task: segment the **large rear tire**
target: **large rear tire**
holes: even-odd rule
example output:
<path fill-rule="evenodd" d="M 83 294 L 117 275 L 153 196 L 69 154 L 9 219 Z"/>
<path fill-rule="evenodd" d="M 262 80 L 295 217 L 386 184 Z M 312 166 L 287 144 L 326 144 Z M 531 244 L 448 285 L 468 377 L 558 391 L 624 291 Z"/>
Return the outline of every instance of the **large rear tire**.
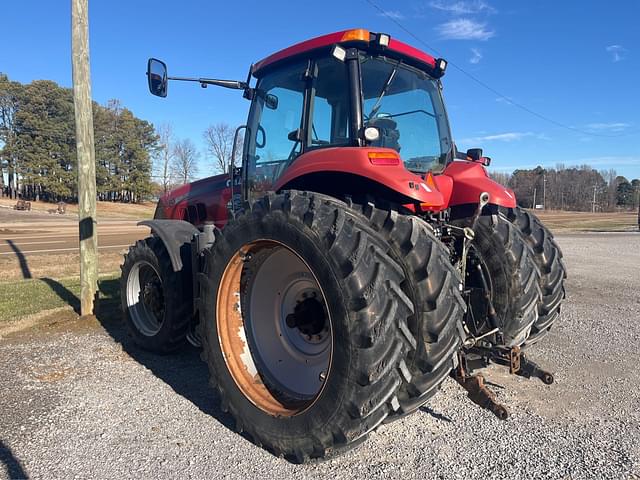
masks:
<path fill-rule="evenodd" d="M 409 328 L 418 340 L 415 350 L 411 350 L 407 364 L 412 377 L 408 387 L 399 393 L 400 409 L 390 416 L 391 421 L 411 413 L 429 400 L 436 392 L 454 367 L 462 338 L 462 322 L 465 310 L 465 304 L 460 292 L 461 282 L 460 274 L 450 262 L 449 253 L 436 237 L 428 224 L 416 216 L 404 215 L 392 208 L 378 208 L 371 202 L 358 208 L 388 245 L 389 253 L 403 268 L 406 280 L 402 285 L 404 293 L 411 299 L 414 306 L 414 313 L 409 320 Z"/>
<path fill-rule="evenodd" d="M 528 337 L 533 326 L 538 318 L 537 306 L 541 295 L 539 285 L 540 275 L 533 258 L 533 252 L 513 224 L 501 215 L 480 216 L 476 225 L 474 239 L 471 243 L 466 272 L 465 286 L 479 286 L 478 278 L 481 274 L 487 283 L 492 302 L 496 313 L 496 320 L 502 339 L 496 342 L 501 346 L 510 347 L 522 345 Z M 486 307 L 483 303 L 479 310 L 473 302 L 481 302 L 481 296 L 470 295 L 472 303 L 467 313 L 467 326 L 474 325 L 477 330 L 473 333 L 481 334 L 491 328 L 485 311 Z M 454 222 L 461 226 L 470 226 L 470 219 Z"/>
<path fill-rule="evenodd" d="M 567 276 L 565 267 L 562 259 L 563 255 L 552 234 L 535 215 L 519 207 L 506 209 L 501 207 L 501 211 L 505 216 L 519 231 L 533 251 L 533 258 L 541 274 L 539 283 L 542 294 L 538 303 L 538 319 L 533 325 L 529 336 L 526 341 L 527 346 L 535 343 L 546 335 L 560 315 L 561 304 L 565 296 L 564 280 Z"/>
<path fill-rule="evenodd" d="M 143 349 L 157 353 L 167 354 L 184 346 L 191 320 L 191 270 L 186 267 L 180 272 L 174 272 L 167 252 L 160 238 L 153 236 L 136 242 L 129 250 L 121 267 L 122 272 L 120 284 L 122 312 L 127 328 L 135 343 Z"/>
<path fill-rule="evenodd" d="M 405 358 L 415 339 L 407 327 L 407 320 L 412 313 L 412 304 L 400 287 L 404 279 L 403 271 L 386 253 L 386 247 L 361 217 L 341 202 L 320 194 L 292 191 L 268 196 L 245 209 L 245 213 L 228 223 L 222 232 L 217 232 L 215 244 L 205 254 L 205 270 L 200 278 L 202 304 L 200 322 L 204 361 L 208 362 L 212 384 L 219 394 L 222 408 L 235 418 L 237 429 L 246 433 L 254 442 L 275 454 L 296 462 L 327 456 L 360 443 L 400 405 L 396 393 L 409 374 Z"/>

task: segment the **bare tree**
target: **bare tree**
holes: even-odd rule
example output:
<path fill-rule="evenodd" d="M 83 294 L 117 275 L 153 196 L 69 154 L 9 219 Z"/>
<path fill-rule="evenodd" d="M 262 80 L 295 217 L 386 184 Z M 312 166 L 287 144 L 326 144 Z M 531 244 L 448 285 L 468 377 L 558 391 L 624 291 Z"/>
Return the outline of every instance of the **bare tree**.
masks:
<path fill-rule="evenodd" d="M 189 139 L 181 139 L 183 140 L 176 141 L 173 148 L 173 158 L 171 164 L 171 171 L 176 181 L 182 184 L 187 184 L 194 178 L 198 170 L 197 165 L 198 153 L 193 142 Z"/>
<path fill-rule="evenodd" d="M 229 170 L 233 148 L 233 140 L 235 131 L 232 127 L 225 123 L 218 123 L 207 128 L 203 134 L 203 136 L 207 144 L 207 151 L 213 157 L 214 163 L 214 168 L 218 173 L 223 173 Z M 239 135 L 237 140 L 236 157 L 234 164 L 238 166 L 238 158 L 243 140 L 242 135 Z"/>
<path fill-rule="evenodd" d="M 159 138 L 159 146 L 155 158 L 155 175 L 165 194 L 170 190 L 171 186 L 174 182 L 172 164 L 174 156 L 173 143 L 173 135 L 172 126 L 169 124 L 161 124 L 157 130 Z"/>
<path fill-rule="evenodd" d="M 507 172 L 502 172 L 490 171 L 489 174 L 491 179 L 505 186 L 508 186 L 511 179 L 511 174 Z"/>

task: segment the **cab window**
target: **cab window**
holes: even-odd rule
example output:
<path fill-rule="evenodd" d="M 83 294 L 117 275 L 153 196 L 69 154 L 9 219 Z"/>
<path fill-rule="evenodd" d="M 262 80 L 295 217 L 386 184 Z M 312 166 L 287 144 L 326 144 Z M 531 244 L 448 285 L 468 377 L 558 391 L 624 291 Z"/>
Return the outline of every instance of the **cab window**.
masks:
<path fill-rule="evenodd" d="M 318 60 L 316 64 L 316 77 L 312 88 L 311 127 L 308 133 L 308 147 L 313 148 L 327 146 L 344 146 L 350 144 L 349 131 L 349 96 L 348 81 L 346 65 L 335 58 L 331 57 Z"/>
<path fill-rule="evenodd" d="M 301 153 L 302 143 L 297 132 L 301 129 L 305 87 L 306 83 L 302 77 L 308 63 L 304 62 L 285 67 L 266 75 L 259 80 L 256 89 L 256 96 L 252 105 L 251 119 L 249 124 L 250 134 L 248 140 L 248 170 L 247 174 L 249 191 L 252 196 L 270 190 L 273 183 L 277 180 L 291 160 Z"/>

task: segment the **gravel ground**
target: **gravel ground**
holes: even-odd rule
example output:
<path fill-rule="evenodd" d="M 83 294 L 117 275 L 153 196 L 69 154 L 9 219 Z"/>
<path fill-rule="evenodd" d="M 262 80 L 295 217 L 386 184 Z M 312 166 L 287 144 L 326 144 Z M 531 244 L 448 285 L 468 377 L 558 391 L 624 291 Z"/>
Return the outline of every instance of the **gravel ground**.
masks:
<path fill-rule="evenodd" d="M 217 478 L 537 478 L 640 478 L 640 375 L 637 365 L 640 349 L 640 234 L 576 234 L 558 236 L 569 270 L 568 293 L 561 322 L 532 354 L 533 358 L 557 374 L 554 386 L 510 376 L 504 370 L 491 368 L 487 373 L 490 381 L 504 387 L 495 390 L 513 414 L 505 423 L 471 404 L 458 386 L 449 380 L 427 408 L 406 419 L 380 428 L 360 447 L 331 461 L 299 466 L 271 456 L 230 429 L 230 418 L 221 412 L 206 385 L 207 372 L 194 349 L 163 358 L 139 352 L 125 338 L 119 324 L 114 321 L 78 321 L 71 311 L 40 320 L 37 327 L 6 335 L 0 342 L 0 477 L 67 478 L 176 477 Z"/>

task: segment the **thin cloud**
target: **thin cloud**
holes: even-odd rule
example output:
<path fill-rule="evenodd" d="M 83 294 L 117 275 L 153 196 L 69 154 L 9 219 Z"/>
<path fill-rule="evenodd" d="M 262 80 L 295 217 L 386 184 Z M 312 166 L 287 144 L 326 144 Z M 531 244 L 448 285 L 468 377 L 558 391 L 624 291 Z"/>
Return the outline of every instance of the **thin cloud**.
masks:
<path fill-rule="evenodd" d="M 591 123 L 584 126 L 588 129 L 598 131 L 620 132 L 630 127 L 631 125 L 627 123 L 619 122 L 613 122 L 609 123 Z"/>
<path fill-rule="evenodd" d="M 467 138 L 460 141 L 465 144 L 472 143 L 478 143 L 495 141 L 510 142 L 518 141 L 524 138 L 536 136 L 533 132 L 507 132 L 505 133 L 495 134 L 483 136 Z"/>
<path fill-rule="evenodd" d="M 471 48 L 472 57 L 468 61 L 472 64 L 477 64 L 482 60 L 483 56 L 480 50 L 476 48 Z"/>
<path fill-rule="evenodd" d="M 619 45 L 611 45 L 606 47 L 606 51 L 610 53 L 612 56 L 612 60 L 614 63 L 620 61 L 624 59 L 627 52 L 627 51 L 623 46 Z"/>
<path fill-rule="evenodd" d="M 474 14 L 484 12 L 491 13 L 495 12 L 495 9 L 485 2 L 481 0 L 469 1 L 448 2 L 444 0 L 434 0 L 428 4 L 431 8 L 449 13 L 455 15 L 463 15 Z"/>
<path fill-rule="evenodd" d="M 398 11 L 385 11 L 382 13 L 378 13 L 378 16 L 381 16 L 389 18 L 395 20 L 401 20 L 405 19 L 405 15 Z"/>
<path fill-rule="evenodd" d="M 485 41 L 494 36 L 495 32 L 487 28 L 487 24 L 470 19 L 461 18 L 446 22 L 437 27 L 437 31 L 442 39 L 459 40 L 476 40 Z"/>
<path fill-rule="evenodd" d="M 506 96 L 508 97 L 499 97 L 495 98 L 495 101 L 506 105 L 513 105 L 514 100 L 512 99 L 514 98 L 510 97 Z"/>
<path fill-rule="evenodd" d="M 583 158 L 575 160 L 575 164 L 581 165 L 584 164 L 594 166 L 592 165 L 603 166 L 621 166 L 632 165 L 636 166 L 640 164 L 640 156 L 602 156 L 598 157 Z"/>

